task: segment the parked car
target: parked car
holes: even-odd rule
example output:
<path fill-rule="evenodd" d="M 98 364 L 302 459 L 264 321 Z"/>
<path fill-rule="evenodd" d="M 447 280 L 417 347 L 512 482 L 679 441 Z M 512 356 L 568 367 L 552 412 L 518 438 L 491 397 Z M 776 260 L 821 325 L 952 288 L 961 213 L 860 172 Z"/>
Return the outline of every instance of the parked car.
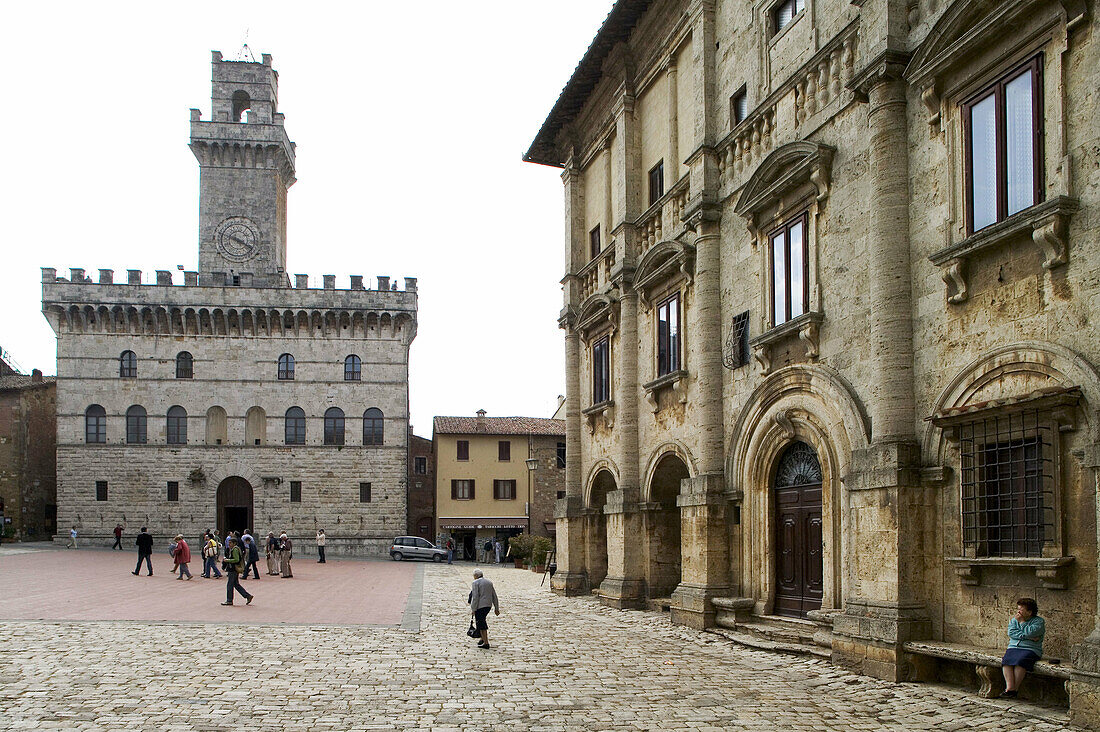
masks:
<path fill-rule="evenodd" d="M 401 536 L 395 538 L 389 552 L 392 559 L 398 561 L 405 559 L 429 559 L 435 562 L 447 559 L 447 551 L 420 537 L 408 536 Z"/>

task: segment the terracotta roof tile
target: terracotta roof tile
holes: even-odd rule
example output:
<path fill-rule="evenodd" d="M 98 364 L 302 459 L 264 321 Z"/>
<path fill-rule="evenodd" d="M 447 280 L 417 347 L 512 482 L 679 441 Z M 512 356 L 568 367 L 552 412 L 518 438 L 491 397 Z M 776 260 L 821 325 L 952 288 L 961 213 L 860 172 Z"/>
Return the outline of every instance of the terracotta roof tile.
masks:
<path fill-rule="evenodd" d="M 53 383 L 57 377 L 48 376 L 43 378 L 42 382 L 35 382 L 32 376 L 21 374 L 9 374 L 0 377 L 0 390 L 5 390 L 20 389 Z"/>
<path fill-rule="evenodd" d="M 545 418 L 519 417 L 488 417 L 436 416 L 433 423 L 435 433 L 448 434 L 530 435 L 565 436 L 565 421 Z"/>

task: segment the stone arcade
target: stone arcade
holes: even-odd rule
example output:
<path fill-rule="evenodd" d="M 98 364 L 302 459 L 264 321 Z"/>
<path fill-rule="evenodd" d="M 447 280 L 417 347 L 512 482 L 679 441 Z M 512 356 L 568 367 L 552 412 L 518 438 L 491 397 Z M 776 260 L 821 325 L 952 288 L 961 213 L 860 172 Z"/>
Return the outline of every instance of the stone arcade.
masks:
<path fill-rule="evenodd" d="M 404 291 L 380 276 L 375 290 L 353 275 L 348 289 L 337 289 L 334 275 L 325 275 L 322 289 L 309 288 L 307 275 L 296 275 L 293 288 L 285 270 L 287 190 L 295 181 L 295 150 L 277 108 L 277 75 L 267 54 L 261 63 L 225 60 L 213 52 L 212 120 L 191 109 L 191 148 L 200 166 L 199 270 L 183 272 L 184 285 L 174 284 L 171 271 L 157 271 L 155 283 L 142 284 L 140 270 L 130 270 L 125 283 L 115 283 L 112 270 L 100 270 L 97 284 L 76 268 L 66 280 L 43 268 L 43 311 L 58 336 L 58 526 L 76 526 L 85 540 L 108 540 L 117 521 L 126 524 L 128 536 L 145 524 L 160 538 L 179 532 L 194 540 L 205 528 L 279 530 L 311 542 L 316 528 L 325 528 L 331 552 L 381 554 L 393 536 L 405 530 L 408 426 L 408 351 L 416 332 L 416 278 L 406 278 Z"/>
<path fill-rule="evenodd" d="M 1082 724 L 1100 724 L 1100 616 L 1097 593 L 1097 470 L 1100 465 L 1100 338 L 1093 322 L 1100 298 L 1100 142 L 1096 122 L 1100 59 L 1094 3 L 1077 0 L 889 0 L 837 2 L 790 0 L 621 0 L 617 2 L 524 157 L 564 170 L 566 249 L 563 312 L 567 376 L 567 497 L 557 502 L 558 592 L 598 594 L 608 604 L 629 608 L 667 595 L 673 621 L 694 626 L 768 624 L 811 636 L 836 662 L 885 679 L 947 677 L 996 683 L 995 658 L 976 649 L 999 649 L 1017 596 L 1035 596 L 1048 623 L 1047 654 L 1063 658 L 1031 691 L 1069 698 L 1071 715 Z"/>

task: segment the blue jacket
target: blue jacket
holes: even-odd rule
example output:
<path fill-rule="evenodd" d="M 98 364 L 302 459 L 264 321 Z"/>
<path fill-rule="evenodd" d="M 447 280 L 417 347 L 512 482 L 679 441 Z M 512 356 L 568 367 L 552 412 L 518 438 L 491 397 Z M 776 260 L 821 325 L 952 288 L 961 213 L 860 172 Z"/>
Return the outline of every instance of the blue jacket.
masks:
<path fill-rule="evenodd" d="M 1045 621 L 1040 616 L 1035 616 L 1021 623 L 1014 616 L 1010 621 L 1008 628 L 1009 643 L 1007 648 L 1020 648 L 1032 651 L 1041 657 L 1043 652 L 1042 645 L 1045 632 Z"/>

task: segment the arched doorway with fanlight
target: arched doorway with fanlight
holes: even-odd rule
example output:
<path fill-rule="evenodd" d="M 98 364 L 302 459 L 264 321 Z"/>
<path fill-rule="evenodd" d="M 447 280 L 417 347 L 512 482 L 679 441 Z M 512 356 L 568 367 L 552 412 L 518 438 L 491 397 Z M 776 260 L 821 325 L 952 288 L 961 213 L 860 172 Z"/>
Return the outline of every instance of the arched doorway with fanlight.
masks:
<path fill-rule="evenodd" d="M 220 482 L 217 489 L 217 525 L 219 533 L 223 537 L 227 536 L 227 532 L 237 531 L 244 532 L 253 528 L 253 489 L 249 481 L 239 476 L 230 476 Z"/>
<path fill-rule="evenodd" d="M 810 445 L 796 440 L 782 452 L 775 469 L 773 485 L 775 520 L 775 588 L 774 611 L 776 615 L 803 618 L 809 611 L 821 608 L 824 588 L 822 542 L 822 472 L 818 455 Z"/>

